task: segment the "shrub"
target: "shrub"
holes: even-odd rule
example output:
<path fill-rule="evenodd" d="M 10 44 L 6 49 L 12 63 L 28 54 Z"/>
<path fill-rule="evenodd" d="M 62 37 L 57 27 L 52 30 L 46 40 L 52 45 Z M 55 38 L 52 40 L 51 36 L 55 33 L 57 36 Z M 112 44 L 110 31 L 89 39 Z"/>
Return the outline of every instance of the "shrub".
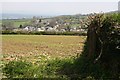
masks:
<path fill-rule="evenodd" d="M 30 74 L 26 73 L 29 71 L 31 66 L 32 66 L 31 63 L 23 61 L 12 61 L 7 64 L 5 64 L 5 67 L 3 69 L 3 74 L 9 78 L 15 78 L 19 77 L 20 78 L 24 76 L 27 77 L 31 77 L 29 76 L 25 76 Z"/>
<path fill-rule="evenodd" d="M 42 62 L 40 61 L 41 62 L 38 61 L 33 64 L 33 63 L 28 62 L 19 60 L 20 61 L 12 61 L 4 65 L 3 72 L 6 77 L 10 79 L 21 78 L 29 78 L 27 79 L 31 78 L 46 79 L 66 79 L 68 78 L 64 75 L 59 75 L 59 73 L 58 73 L 60 69 L 63 65 L 64 64 L 67 62 L 68 62 L 72 59 L 65 59 L 61 60 L 61 59 L 56 58 L 54 59 L 50 59 L 49 61 L 43 60 Z M 45 59 L 44 57 L 43 59 Z"/>
<path fill-rule="evenodd" d="M 9 35 L 14 34 L 18 35 L 18 34 L 31 35 L 73 35 L 86 36 L 86 33 L 76 32 L 57 32 L 45 31 L 39 32 L 35 31 L 27 32 L 29 31 L 24 32 L 26 31 L 19 31 L 13 32 L 15 31 L 4 30 L 6 31 L 2 31 L 3 36 L 5 33 L 5 35 L 8 34 Z"/>

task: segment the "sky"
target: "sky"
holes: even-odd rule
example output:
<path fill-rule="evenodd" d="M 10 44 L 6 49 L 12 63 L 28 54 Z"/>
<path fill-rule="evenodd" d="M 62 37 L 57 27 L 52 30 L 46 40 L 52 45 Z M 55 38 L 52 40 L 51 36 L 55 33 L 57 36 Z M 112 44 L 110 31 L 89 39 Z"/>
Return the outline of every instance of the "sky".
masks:
<path fill-rule="evenodd" d="M 48 0 L 39 0 L 37 3 L 36 0 L 29 0 L 29 2 L 25 0 L 24 1 L 22 0 L 16 1 L 18 0 L 14 0 L 8 1 L 10 0 L 5 0 L 1 3 L 2 5 L 2 13 L 20 14 L 27 14 L 42 15 L 66 15 L 81 14 L 96 13 L 101 12 L 105 12 L 114 11 L 118 9 L 118 0 L 109 0 L 109 2 L 108 2 L 104 0 L 100 0 L 102 1 L 98 0 L 99 1 L 91 0 L 93 1 L 84 0 L 84 2 L 79 0 L 72 0 L 66 1 L 60 0 L 62 1 L 58 0 L 50 0 L 52 1 Z"/>
<path fill-rule="evenodd" d="M 0 2 L 118 2 L 120 0 L 0 0 Z"/>

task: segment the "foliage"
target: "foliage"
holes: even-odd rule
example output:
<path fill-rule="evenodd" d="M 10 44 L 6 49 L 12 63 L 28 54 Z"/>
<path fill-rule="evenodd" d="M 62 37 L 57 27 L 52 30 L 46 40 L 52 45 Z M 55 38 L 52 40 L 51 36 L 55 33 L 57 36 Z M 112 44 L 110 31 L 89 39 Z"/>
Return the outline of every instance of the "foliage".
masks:
<path fill-rule="evenodd" d="M 92 17 L 88 19 L 91 19 L 90 22 L 88 26 L 92 24 L 92 27 L 95 27 L 95 31 L 97 32 L 97 36 L 101 39 L 104 44 L 102 47 L 103 47 L 102 55 L 100 57 L 95 64 L 96 57 L 99 56 L 100 50 L 96 50 L 96 54 L 92 55 L 89 59 L 87 56 L 88 52 L 88 48 L 87 39 L 86 41 L 83 50 L 82 54 L 76 59 L 75 59 L 73 63 L 68 63 L 64 64 L 61 71 L 63 71 L 62 74 L 67 75 L 69 78 L 74 79 L 91 79 L 93 80 L 100 79 L 104 80 L 109 79 L 114 79 L 118 80 L 120 77 L 120 59 L 120 50 L 115 47 L 120 46 L 120 40 L 119 33 L 120 33 L 118 28 L 115 27 L 118 26 L 119 28 L 119 23 L 118 19 L 120 19 L 120 17 L 118 18 L 119 15 L 101 15 L 95 15 Z M 101 45 L 98 38 L 97 42 L 96 47 L 97 45 L 96 49 L 101 49 Z M 71 72 L 68 71 L 72 70 L 71 71 Z M 93 26 L 94 25 L 96 26 Z"/>
<path fill-rule="evenodd" d="M 64 80 L 69 79 L 64 75 L 60 75 L 56 72 L 58 72 L 58 68 L 59 70 L 64 63 L 65 65 L 65 62 L 71 61 L 68 59 L 61 60 L 57 58 L 53 59 L 51 59 L 48 61 L 44 60 L 44 56 L 43 58 L 43 59 L 42 63 L 40 60 L 40 62 L 38 61 L 33 64 L 33 63 L 28 62 L 19 60 L 17 61 L 10 61 L 7 65 L 6 63 L 3 69 L 3 72 L 5 76 L 8 76 L 6 77 L 11 79 L 18 78 L 29 78 L 27 79 L 32 78 L 36 78 L 45 79 L 43 78 L 48 79 L 66 79 Z"/>
<path fill-rule="evenodd" d="M 89 23 L 93 25 L 93 27 L 95 27 L 96 34 L 98 39 L 96 43 L 98 43 L 94 46 L 96 46 L 96 54 L 93 55 L 94 56 L 97 54 L 99 54 L 98 56 L 100 57 L 96 58 L 96 62 L 99 58 L 100 60 L 94 65 L 99 64 L 97 65 L 101 66 L 101 68 L 97 68 L 101 70 L 102 68 L 102 75 L 101 73 L 100 77 L 102 76 L 104 79 L 105 77 L 112 78 L 119 78 L 119 73 L 120 75 L 119 70 L 120 72 L 119 68 L 120 64 L 119 60 L 120 62 L 119 56 L 120 58 L 120 53 L 119 55 L 120 50 L 116 47 L 120 47 L 120 39 L 119 35 L 120 37 L 119 33 L 120 34 L 119 30 L 120 32 L 119 27 L 119 21 L 118 19 L 120 18 L 118 13 L 116 16 L 116 14 L 110 15 L 103 15 L 99 14 L 101 15 L 95 15 L 95 18 L 94 16 L 92 20 L 91 18 L 91 23 Z M 94 57 L 92 61 L 92 57 L 91 56 L 92 63 L 95 59 Z M 87 43 L 86 45 L 88 46 Z M 99 51 L 98 49 L 99 47 Z M 89 65 L 88 67 L 90 67 Z M 104 73 L 104 77 L 103 75 Z M 111 65 L 112 64 L 114 65 Z"/>
<path fill-rule="evenodd" d="M 26 75 L 30 75 L 27 73 L 29 71 L 31 66 L 32 66 L 31 63 L 26 62 L 22 61 L 12 61 L 7 64 L 5 64 L 5 67 L 3 69 L 3 73 L 5 73 L 5 76 L 9 77 L 7 78 L 21 77 Z"/>
<path fill-rule="evenodd" d="M 12 30 L 14 27 L 14 25 L 13 21 L 2 21 L 2 30 Z"/>
<path fill-rule="evenodd" d="M 86 33 L 74 32 L 57 32 L 47 31 L 37 32 L 35 31 L 31 32 L 17 31 L 16 32 L 7 30 L 6 31 L 2 31 L 3 36 L 4 34 L 7 35 L 5 34 L 9 35 L 16 34 L 16 35 L 21 34 L 27 35 L 25 34 L 30 35 L 75 35 L 86 36 Z"/>
<path fill-rule="evenodd" d="M 14 24 L 14 28 L 18 28 L 21 24 L 22 25 L 24 26 L 29 25 L 30 21 L 30 19 L 3 19 L 2 22 L 3 25 L 7 23 L 10 23 Z M 10 27 L 9 25 L 8 28 Z"/>

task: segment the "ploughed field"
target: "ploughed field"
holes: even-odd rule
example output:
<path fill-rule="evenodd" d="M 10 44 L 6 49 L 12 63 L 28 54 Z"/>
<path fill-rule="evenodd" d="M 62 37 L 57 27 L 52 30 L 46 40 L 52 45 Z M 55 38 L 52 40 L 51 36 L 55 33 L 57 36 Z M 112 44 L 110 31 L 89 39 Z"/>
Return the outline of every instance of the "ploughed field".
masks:
<path fill-rule="evenodd" d="M 23 61 L 23 59 L 29 61 L 33 61 L 31 62 L 38 60 L 36 59 L 41 58 L 38 56 L 41 56 L 49 58 L 63 58 L 74 57 L 81 53 L 82 49 L 84 44 L 85 38 L 84 36 L 65 36 L 49 35 L 2 35 L 2 52 L 3 56 L 2 60 L 6 62 L 6 61 L 8 62 L 9 61 L 22 59 Z"/>

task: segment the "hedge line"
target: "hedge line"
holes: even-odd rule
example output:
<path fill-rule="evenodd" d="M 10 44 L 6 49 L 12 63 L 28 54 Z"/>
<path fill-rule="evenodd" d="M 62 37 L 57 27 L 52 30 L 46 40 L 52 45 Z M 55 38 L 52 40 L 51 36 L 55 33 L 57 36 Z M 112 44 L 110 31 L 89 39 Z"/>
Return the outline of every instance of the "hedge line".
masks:
<path fill-rule="evenodd" d="M 50 32 L 46 31 L 42 32 L 29 32 L 17 31 L 18 32 L 10 31 L 2 31 L 2 34 L 5 35 L 14 35 L 12 34 L 17 35 L 21 35 L 19 34 L 26 35 L 73 35 L 86 36 L 87 34 L 86 33 L 76 32 Z"/>

